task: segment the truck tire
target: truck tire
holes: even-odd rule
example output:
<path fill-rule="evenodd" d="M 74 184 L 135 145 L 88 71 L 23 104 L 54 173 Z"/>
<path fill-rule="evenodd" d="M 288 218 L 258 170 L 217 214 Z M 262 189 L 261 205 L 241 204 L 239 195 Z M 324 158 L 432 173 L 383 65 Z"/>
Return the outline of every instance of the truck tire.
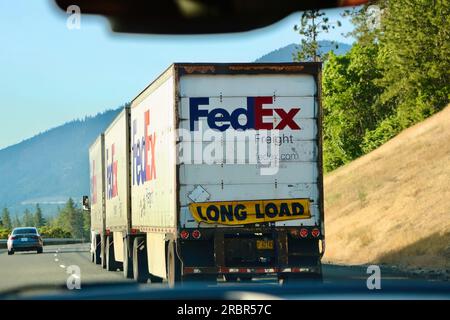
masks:
<path fill-rule="evenodd" d="M 124 277 L 128 279 L 132 279 L 133 277 L 133 269 L 132 254 L 130 254 L 130 252 L 132 253 L 133 251 L 132 247 L 132 243 L 128 238 L 124 238 L 123 249 L 124 247 L 123 258 L 124 256 L 123 267 L 123 271 Z"/>
<path fill-rule="evenodd" d="M 107 236 L 105 246 L 106 244 L 106 250 L 105 254 L 106 258 L 106 270 L 109 271 L 117 271 L 118 265 L 118 264 L 115 259 L 114 248 L 112 237 L 113 236 Z"/>
<path fill-rule="evenodd" d="M 100 244 L 101 256 L 101 265 L 103 269 L 106 269 L 106 236 L 102 235 L 101 236 Z"/>
<path fill-rule="evenodd" d="M 238 278 L 238 276 L 233 274 L 225 274 L 224 276 L 224 280 L 227 282 L 237 282 Z"/>
<path fill-rule="evenodd" d="M 168 244 L 167 249 L 167 256 L 166 260 L 167 272 L 167 279 L 169 287 L 173 288 L 175 285 L 179 285 L 181 281 L 181 264 L 176 254 L 175 249 L 175 245 L 174 241 L 170 241 Z"/>
<path fill-rule="evenodd" d="M 134 280 L 140 283 L 147 283 L 149 275 L 148 273 L 148 269 L 147 252 L 145 244 L 145 240 L 142 238 L 135 238 L 133 242 L 133 274 Z"/>
<path fill-rule="evenodd" d="M 101 253 L 100 240 L 100 236 L 96 235 L 94 239 L 94 250 L 93 254 L 94 256 L 94 260 L 93 262 L 98 265 L 102 264 L 101 263 Z"/>

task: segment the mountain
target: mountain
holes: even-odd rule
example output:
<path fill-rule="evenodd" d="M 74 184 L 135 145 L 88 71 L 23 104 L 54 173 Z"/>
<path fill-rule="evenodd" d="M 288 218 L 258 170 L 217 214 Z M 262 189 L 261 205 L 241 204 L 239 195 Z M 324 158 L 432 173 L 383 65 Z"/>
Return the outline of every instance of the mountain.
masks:
<path fill-rule="evenodd" d="M 357 264 L 378 264 L 383 263 L 411 268 L 425 268 L 439 270 L 450 270 L 450 142 L 450 104 L 447 108 L 424 121 L 407 129 L 374 151 L 328 174 L 325 178 L 325 220 L 327 243 L 326 259 L 334 263 Z"/>
<path fill-rule="evenodd" d="M 293 62 L 293 56 L 295 52 L 297 52 L 299 45 L 293 43 L 286 46 L 273 51 L 254 61 L 258 63 L 281 62 Z M 320 51 L 322 54 L 333 50 L 335 54 L 339 55 L 344 54 L 351 48 L 351 45 L 339 42 L 335 43 L 338 45 L 338 49 L 336 49 L 334 44 L 330 41 L 326 40 L 320 40 L 319 43 Z"/>
<path fill-rule="evenodd" d="M 18 144 L 0 150 L 0 207 L 6 205 L 14 215 L 15 211 L 20 215 L 27 208 L 32 209 L 39 202 L 45 213 L 55 213 L 58 205 L 65 203 L 69 197 L 78 198 L 89 193 L 89 172 L 88 149 L 90 145 L 111 122 L 122 108 L 101 113 L 93 117 L 87 117 L 82 120 L 75 120 L 37 135 Z"/>

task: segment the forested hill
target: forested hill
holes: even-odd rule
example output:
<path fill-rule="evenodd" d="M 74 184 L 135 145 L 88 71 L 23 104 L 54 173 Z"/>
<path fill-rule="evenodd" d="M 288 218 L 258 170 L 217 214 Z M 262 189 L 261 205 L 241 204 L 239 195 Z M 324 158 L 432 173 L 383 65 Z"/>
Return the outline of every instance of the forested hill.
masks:
<path fill-rule="evenodd" d="M 283 47 L 270 52 L 254 61 L 258 63 L 281 62 L 293 62 L 294 54 L 299 50 L 299 45 L 293 43 Z M 344 54 L 350 50 L 351 45 L 340 42 L 334 43 L 328 40 L 322 40 L 318 42 L 319 48 L 319 53 L 322 55 L 331 51 L 332 50 L 336 55 L 340 55 Z M 337 44 L 338 48 L 335 48 Z"/>
<path fill-rule="evenodd" d="M 57 205 L 66 202 L 69 197 L 77 198 L 89 192 L 88 151 L 89 146 L 104 129 L 108 126 L 118 113 L 121 108 L 110 110 L 92 117 L 87 117 L 82 120 L 75 120 L 37 135 L 18 144 L 0 150 L 0 205 L 9 207 L 11 212 L 21 214 L 25 208 L 33 208 L 39 202 L 46 212 L 55 213 Z"/>

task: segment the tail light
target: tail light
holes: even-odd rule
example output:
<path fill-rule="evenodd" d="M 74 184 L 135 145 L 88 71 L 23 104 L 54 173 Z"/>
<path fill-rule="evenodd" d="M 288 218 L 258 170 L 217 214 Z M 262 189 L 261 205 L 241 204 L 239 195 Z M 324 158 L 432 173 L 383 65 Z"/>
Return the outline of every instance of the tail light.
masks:
<path fill-rule="evenodd" d="M 199 230 L 194 230 L 191 235 L 193 235 L 191 236 L 195 239 L 199 239 L 201 236 L 201 234 Z"/>
<path fill-rule="evenodd" d="M 182 230 L 180 233 L 180 237 L 183 239 L 187 239 L 189 236 L 189 232 L 185 230 Z"/>
<path fill-rule="evenodd" d="M 316 238 L 320 235 L 320 230 L 318 228 L 314 228 L 311 232 L 311 235 Z"/>
<path fill-rule="evenodd" d="M 10 240 L 15 240 L 18 238 L 16 236 L 12 236 L 11 235 Z"/>
<path fill-rule="evenodd" d="M 299 232 L 300 237 L 305 238 L 308 236 L 308 230 L 305 228 L 301 228 Z"/>

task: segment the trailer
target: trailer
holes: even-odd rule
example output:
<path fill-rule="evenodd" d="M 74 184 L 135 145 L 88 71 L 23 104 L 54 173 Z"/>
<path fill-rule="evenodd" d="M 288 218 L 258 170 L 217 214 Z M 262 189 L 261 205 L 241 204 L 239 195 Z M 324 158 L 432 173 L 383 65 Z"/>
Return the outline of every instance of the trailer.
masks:
<path fill-rule="evenodd" d="M 102 264 L 104 267 L 105 257 L 104 246 L 105 224 L 105 208 L 104 195 L 105 191 L 104 178 L 105 174 L 104 159 L 104 136 L 102 133 L 94 142 L 89 149 L 90 186 L 90 199 L 89 208 L 91 215 L 91 247 L 90 249 L 91 261 L 96 264 Z"/>
<path fill-rule="evenodd" d="M 275 275 L 282 281 L 303 278 L 320 278 L 325 238 L 323 196 L 320 63 L 307 63 L 231 64 L 187 63 L 173 64 L 134 99 L 131 104 L 130 147 L 130 167 L 131 221 L 126 251 L 132 253 L 134 278 L 141 282 L 160 282 L 165 278 L 171 286 L 183 281 L 200 280 L 215 281 L 220 275 L 228 281 L 245 280 L 261 275 Z"/>
<path fill-rule="evenodd" d="M 115 271 L 119 268 L 123 270 L 125 277 L 132 278 L 132 258 L 131 253 L 126 250 L 130 247 L 125 243 L 130 240 L 131 224 L 130 172 L 130 107 L 125 107 L 117 116 L 105 131 L 104 135 L 105 199 L 105 257 L 106 269 L 110 271 Z"/>

